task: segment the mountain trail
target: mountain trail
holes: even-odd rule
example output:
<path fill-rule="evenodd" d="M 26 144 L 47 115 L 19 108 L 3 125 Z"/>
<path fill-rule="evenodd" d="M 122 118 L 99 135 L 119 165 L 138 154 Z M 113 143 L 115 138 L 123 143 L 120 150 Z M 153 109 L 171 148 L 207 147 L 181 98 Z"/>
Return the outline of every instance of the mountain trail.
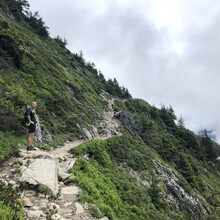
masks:
<path fill-rule="evenodd" d="M 35 151 L 31 151 L 27 152 L 25 147 L 21 149 L 18 157 L 12 157 L 3 163 L 0 169 L 0 180 L 10 185 L 14 188 L 18 188 L 22 189 L 21 198 L 23 202 L 25 214 L 26 215 L 25 219 L 32 220 L 95 220 L 97 219 L 90 214 L 88 204 L 83 204 L 76 200 L 81 191 L 79 187 L 74 184 L 75 175 L 68 173 L 68 170 L 72 168 L 76 162 L 77 158 L 73 158 L 73 156 L 69 151 L 73 148 L 89 140 L 83 139 L 85 140 L 76 140 L 72 142 L 66 142 L 64 145 L 52 150 L 49 152 L 38 149 Z M 116 125 L 118 128 L 118 122 L 114 118 L 113 105 L 114 101 L 110 100 L 108 106 L 108 112 L 104 112 L 104 119 L 103 123 L 107 124 L 106 129 L 112 130 Z M 113 136 L 111 131 L 104 134 L 98 135 L 92 139 L 100 139 L 104 140 Z M 102 220 L 109 220 L 105 216 Z"/>

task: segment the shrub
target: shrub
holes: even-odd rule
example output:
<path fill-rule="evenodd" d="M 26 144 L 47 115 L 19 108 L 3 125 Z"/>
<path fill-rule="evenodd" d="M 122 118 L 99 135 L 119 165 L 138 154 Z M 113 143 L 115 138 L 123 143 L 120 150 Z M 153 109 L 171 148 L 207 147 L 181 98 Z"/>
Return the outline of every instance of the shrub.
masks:
<path fill-rule="evenodd" d="M 29 12 L 27 17 L 25 18 L 27 22 L 34 31 L 40 36 L 44 38 L 48 38 L 49 36 L 49 34 L 48 29 L 49 29 L 45 24 L 42 18 L 40 17 L 38 12 L 33 13 Z"/>
<path fill-rule="evenodd" d="M 0 35 L 0 56 L 2 56 L 6 58 L 7 59 L 9 57 L 13 58 L 14 64 L 17 66 L 15 67 L 20 67 L 22 58 L 23 52 L 19 47 L 16 41 L 15 40 L 14 36 L 10 34 L 5 32 L 1 32 Z"/>
<path fill-rule="evenodd" d="M 14 220 L 22 220 L 24 216 L 22 210 L 22 206 L 21 202 L 19 198 L 19 193 L 17 189 L 13 189 L 12 186 L 6 186 L 4 183 L 0 182 L 0 219 L 7 220 L 9 219 Z"/>

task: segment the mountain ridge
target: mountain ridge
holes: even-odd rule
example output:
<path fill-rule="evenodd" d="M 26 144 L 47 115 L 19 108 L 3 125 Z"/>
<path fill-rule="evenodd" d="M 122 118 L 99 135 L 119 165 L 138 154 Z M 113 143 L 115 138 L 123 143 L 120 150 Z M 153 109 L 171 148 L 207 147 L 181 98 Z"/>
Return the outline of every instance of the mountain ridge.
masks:
<path fill-rule="evenodd" d="M 133 99 L 126 88 L 120 86 L 116 79 L 106 80 L 101 72 L 97 70 L 94 64 L 86 61 L 82 54 L 73 54 L 65 47 L 66 42 L 59 37 L 53 39 L 49 36 L 48 29 L 38 14 L 28 12 L 28 2 L 24 0 L 0 0 L 0 121 L 0 161 L 2 162 L 12 155 L 19 155 L 19 148 L 25 145 L 25 130 L 21 125 L 23 105 L 33 100 L 38 102 L 38 112 L 43 133 L 43 142 L 34 144 L 41 149 L 49 150 L 62 144 L 68 140 L 72 141 L 86 138 L 90 140 L 71 150 L 70 154 L 78 160 L 70 172 L 76 176 L 74 183 L 82 189 L 82 193 L 78 197 L 79 201 L 89 204 L 89 208 L 98 219 L 107 216 L 110 220 L 142 219 L 191 219 L 195 220 L 206 219 L 220 219 L 220 182 L 219 170 L 220 166 L 214 144 L 207 133 L 198 136 L 185 127 L 183 123 L 176 124 L 176 116 L 172 107 L 161 106 L 160 110 L 141 99 Z M 5 215 L 13 209 L 15 204 L 0 196 L 0 211 Z M 116 136 L 106 140 L 93 140 L 97 135 Z M 89 161 L 83 157 L 87 154 L 91 155 Z M 2 196 L 8 193 L 5 187 Z M 20 211 L 14 215 L 21 216 Z"/>

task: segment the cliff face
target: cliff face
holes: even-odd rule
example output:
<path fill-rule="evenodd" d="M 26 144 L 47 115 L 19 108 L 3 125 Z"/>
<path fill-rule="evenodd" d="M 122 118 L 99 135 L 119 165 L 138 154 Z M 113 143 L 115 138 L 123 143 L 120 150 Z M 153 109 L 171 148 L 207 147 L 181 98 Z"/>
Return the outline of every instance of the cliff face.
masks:
<path fill-rule="evenodd" d="M 38 147 L 45 149 L 56 146 L 66 140 L 85 139 L 91 139 L 71 151 L 72 155 L 77 158 L 77 163 L 71 171 L 76 176 L 75 183 L 81 187 L 82 193 L 79 199 L 88 203 L 95 216 L 100 217 L 107 216 L 112 219 L 219 219 L 220 189 L 219 163 L 216 159 L 217 155 L 214 148 L 215 145 L 210 139 L 206 133 L 199 137 L 182 125 L 176 123 L 176 117 L 172 107 L 158 109 L 149 105 L 146 101 L 132 98 L 127 89 L 119 86 L 117 80 L 106 80 L 101 72 L 97 70 L 94 64 L 86 62 L 82 54 L 73 54 L 65 47 L 67 43 L 60 38 L 53 39 L 49 37 L 47 30 L 42 19 L 32 14 L 24 14 L 24 9 L 28 7 L 27 1 L 1 0 L 0 21 L 0 155 L 1 161 L 18 152 L 19 146 L 25 144 L 24 129 L 20 124 L 23 116 L 22 109 L 27 102 L 34 100 L 38 103 L 38 111 L 43 137 L 43 143 L 37 143 Z M 105 140 L 91 140 L 101 136 L 109 138 Z M 88 154 L 92 157 L 85 159 L 84 154 Z"/>

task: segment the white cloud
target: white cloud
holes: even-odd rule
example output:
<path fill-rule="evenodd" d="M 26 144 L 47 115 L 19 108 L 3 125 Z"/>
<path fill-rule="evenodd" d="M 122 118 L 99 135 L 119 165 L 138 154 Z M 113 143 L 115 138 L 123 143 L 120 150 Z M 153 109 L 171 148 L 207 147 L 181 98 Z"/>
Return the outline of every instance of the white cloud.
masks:
<path fill-rule="evenodd" d="M 70 1 L 46 0 L 29 0 L 33 10 L 40 12 L 49 27 L 52 35 L 59 35 L 67 39 L 69 48 L 74 52 L 83 51 L 86 59 L 93 61 L 102 71 L 106 77 L 117 78 L 119 82 L 130 90 L 133 96 L 142 98 L 157 106 L 162 103 L 173 106 L 177 115 L 182 114 L 187 126 L 195 131 L 206 128 L 216 130 L 218 141 L 220 141 L 220 117 L 218 111 L 220 104 L 218 97 L 220 90 L 218 83 L 220 79 L 220 63 L 218 59 L 220 55 L 220 31 L 218 27 L 219 21 L 220 2 L 216 0 L 195 0 L 191 1 L 181 0 L 152 0 L 148 1 L 142 0 L 84 0 L 80 1 L 74 0 Z"/>

